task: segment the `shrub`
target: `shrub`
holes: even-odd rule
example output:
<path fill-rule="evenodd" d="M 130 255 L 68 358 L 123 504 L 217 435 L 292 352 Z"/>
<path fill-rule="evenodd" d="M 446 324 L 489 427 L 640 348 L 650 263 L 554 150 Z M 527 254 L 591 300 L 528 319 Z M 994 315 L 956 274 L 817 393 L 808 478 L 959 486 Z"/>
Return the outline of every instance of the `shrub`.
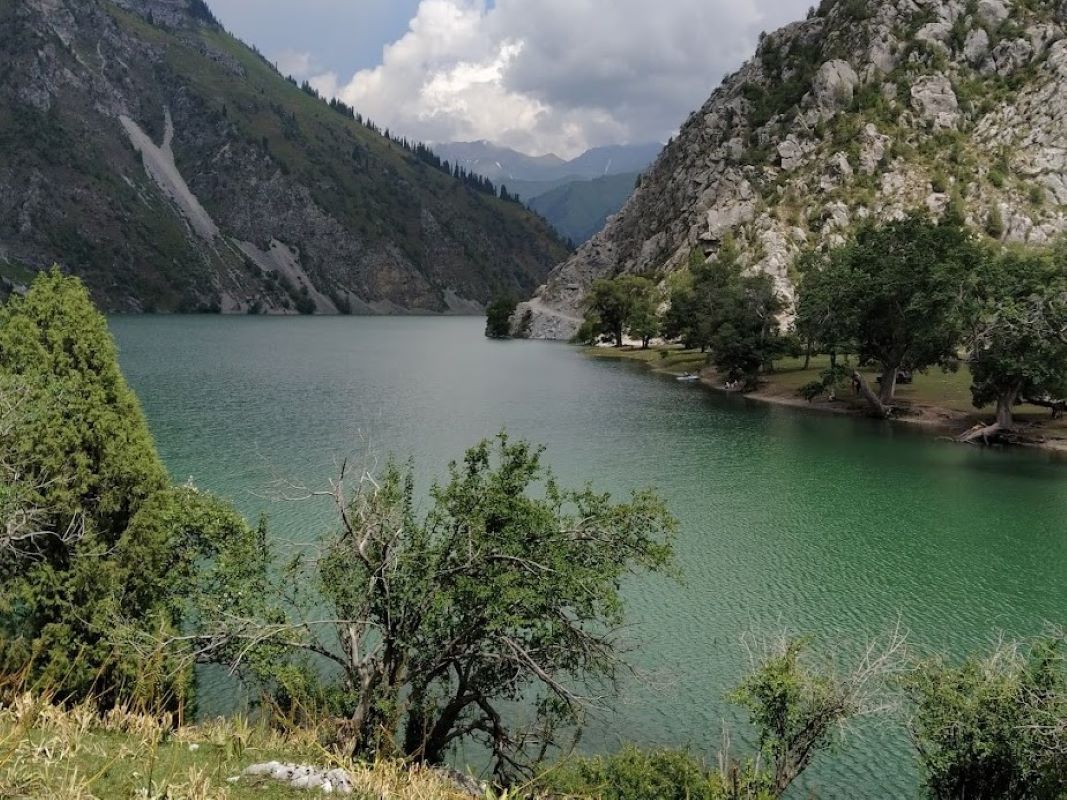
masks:
<path fill-rule="evenodd" d="M 179 500 L 170 485 L 137 401 L 122 376 L 105 319 L 94 308 L 82 283 L 55 270 L 40 275 L 24 297 L 13 297 L 0 311 L 0 385 L 18 384 L 26 413 L 13 416 L 0 440 L 0 494 L 11 500 L 9 475 L 20 475 L 21 492 L 16 499 L 24 514 L 32 511 L 39 534 L 16 547 L 5 547 L 0 560 L 0 673 L 17 673 L 32 661 L 28 679 L 44 683 L 62 699 L 83 697 L 92 691 L 102 703 L 116 702 L 144 689 L 143 661 L 136 651 L 118 644 L 113 636 L 120 620 L 130 621 L 134 638 L 177 632 L 187 618 L 194 567 L 217 554 L 224 539 L 250 533 L 237 516 L 207 498 Z M 150 691 L 176 707 L 188 689 L 189 672 L 174 662 L 163 665 L 160 684 Z"/>
<path fill-rule="evenodd" d="M 736 771 L 733 776 L 736 783 L 716 772 L 712 772 L 689 752 L 672 750 L 644 751 L 631 747 L 606 757 L 581 758 L 546 776 L 541 787 L 552 795 L 595 797 L 601 800 L 725 800 L 730 797 L 743 797 L 761 800 L 769 797 L 761 780 L 750 771 Z M 730 792 L 736 787 L 740 791 Z"/>
<path fill-rule="evenodd" d="M 987 215 L 985 228 L 988 235 L 996 239 L 1000 239 L 1004 235 L 1005 229 L 1005 224 L 999 206 L 993 205 L 990 209 Z"/>
<path fill-rule="evenodd" d="M 1063 748 L 1063 727 L 1067 722 L 1067 673 L 1064 668 L 1063 638 L 1049 637 L 1026 646 L 1004 645 L 985 658 L 971 658 L 954 667 L 939 659 L 920 664 L 904 680 L 905 691 L 915 709 L 911 724 L 923 779 L 930 796 L 941 798 L 1060 798 L 1067 789 L 1067 752 Z"/>

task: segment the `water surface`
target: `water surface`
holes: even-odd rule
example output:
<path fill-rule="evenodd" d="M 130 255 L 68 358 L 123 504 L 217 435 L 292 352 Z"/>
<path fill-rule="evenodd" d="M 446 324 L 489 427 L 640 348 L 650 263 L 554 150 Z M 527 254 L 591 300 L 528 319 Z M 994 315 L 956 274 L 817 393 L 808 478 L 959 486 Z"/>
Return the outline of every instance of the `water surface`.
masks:
<path fill-rule="evenodd" d="M 624 741 L 716 751 L 725 719 L 743 752 L 748 734 L 723 696 L 746 667 L 741 635 L 789 630 L 812 635 L 815 648 L 847 650 L 903 620 L 914 644 L 963 651 L 985 646 L 1001 631 L 1026 636 L 1067 618 L 1067 464 L 1042 454 L 986 451 L 944 443 L 899 427 L 753 403 L 654 375 L 639 365 L 591 359 L 565 344 L 486 341 L 481 320 L 469 318 L 113 317 L 124 370 L 141 399 L 162 454 L 174 477 L 229 497 L 251 518 L 267 512 L 275 537 L 308 541 L 331 524 L 327 505 L 271 499 L 285 483 L 321 488 L 344 457 L 413 456 L 425 484 L 469 445 L 502 429 L 547 445 L 547 460 L 566 482 L 586 481 L 620 494 L 651 484 L 659 490 L 682 523 L 677 550 L 684 582 L 647 577 L 627 584 L 634 661 L 642 668 L 614 713 L 594 724 L 582 746 L 602 750 Z M 823 761 L 807 782 L 821 796 L 869 798 L 915 796 L 916 778 L 904 737 L 885 723 L 861 728 L 835 757 Z"/>

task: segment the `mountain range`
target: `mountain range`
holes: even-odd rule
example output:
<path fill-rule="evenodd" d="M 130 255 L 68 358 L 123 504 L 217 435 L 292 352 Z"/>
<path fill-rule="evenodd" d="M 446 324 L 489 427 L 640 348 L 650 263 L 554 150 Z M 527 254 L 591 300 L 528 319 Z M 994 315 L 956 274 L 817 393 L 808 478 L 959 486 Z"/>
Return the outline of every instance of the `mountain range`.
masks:
<path fill-rule="evenodd" d="M 745 266 L 772 275 L 779 294 L 788 302 L 794 298 L 796 256 L 808 249 L 840 245 L 863 219 L 893 219 L 918 208 L 938 218 L 950 208 L 978 234 L 1004 243 L 1049 244 L 1067 230 L 1067 4 L 996 0 L 825 0 L 803 20 L 763 36 L 754 57 L 722 82 L 706 103 L 686 120 L 617 215 L 554 272 L 518 315 L 529 311 L 531 336 L 568 339 L 577 328 L 585 296 L 595 279 L 628 273 L 662 276 L 686 268 L 694 250 L 711 259 L 728 238 L 736 243 Z"/>
<path fill-rule="evenodd" d="M 654 160 L 663 147 L 659 144 L 613 145 L 592 148 L 567 161 L 554 155 L 531 156 L 484 141 L 449 143 L 435 146 L 435 150 L 443 157 L 471 172 L 482 175 L 503 185 L 546 219 L 555 229 L 572 242 L 581 244 L 603 227 L 607 220 L 623 206 L 639 176 Z"/>
<path fill-rule="evenodd" d="M 453 176 L 430 150 L 414 143 L 389 138 L 340 102 L 329 103 L 284 77 L 259 54 L 224 31 L 201 0 L 0 0 L 0 283 L 10 290 L 54 262 L 84 279 L 98 304 L 108 311 L 339 312 L 372 313 L 477 311 L 497 293 L 531 291 L 568 252 L 562 240 L 544 221 L 518 203 L 499 199 L 485 181 Z"/>

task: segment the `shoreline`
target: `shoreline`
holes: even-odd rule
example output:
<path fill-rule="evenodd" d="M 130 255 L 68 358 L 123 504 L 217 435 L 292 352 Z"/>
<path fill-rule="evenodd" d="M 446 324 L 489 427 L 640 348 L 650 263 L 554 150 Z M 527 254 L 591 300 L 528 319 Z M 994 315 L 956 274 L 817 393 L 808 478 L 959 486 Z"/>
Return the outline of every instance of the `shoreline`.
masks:
<path fill-rule="evenodd" d="M 687 371 L 700 376 L 699 383 L 704 390 L 740 397 L 753 401 L 818 413 L 857 417 L 868 417 L 865 403 L 849 394 L 834 401 L 823 398 L 809 401 L 800 396 L 788 385 L 777 383 L 772 378 L 783 373 L 772 373 L 769 380 L 764 379 L 756 390 L 745 392 L 727 389 L 713 369 L 703 364 L 697 366 L 688 362 L 704 361 L 703 356 L 676 348 L 652 347 L 642 350 L 634 346 L 625 346 L 620 349 L 604 346 L 583 347 L 585 356 L 639 363 L 656 374 L 678 377 Z M 948 440 L 954 439 L 977 423 L 985 423 L 991 415 L 977 410 L 966 411 L 937 404 L 907 400 L 907 414 L 886 419 L 890 423 L 908 425 L 925 434 Z M 1031 414 L 1024 414 L 1018 421 L 1021 428 L 1032 427 L 1034 435 L 1044 438 L 1011 445 L 994 445 L 999 448 L 1018 447 L 1067 457 L 1067 426 L 1052 431 L 1042 422 L 1050 417 L 1033 419 Z M 674 360 L 664 353 L 676 353 Z M 688 364 L 687 368 L 680 368 L 680 364 Z M 658 361 L 654 354 L 661 354 Z"/>

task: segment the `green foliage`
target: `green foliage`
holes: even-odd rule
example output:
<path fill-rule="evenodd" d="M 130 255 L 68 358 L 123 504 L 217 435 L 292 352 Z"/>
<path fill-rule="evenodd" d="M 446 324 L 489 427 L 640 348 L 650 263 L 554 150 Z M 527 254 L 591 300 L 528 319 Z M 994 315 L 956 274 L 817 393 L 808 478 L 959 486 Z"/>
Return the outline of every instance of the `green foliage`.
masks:
<path fill-rule="evenodd" d="M 972 397 L 977 408 L 996 401 L 1003 423 L 1010 422 L 1012 406 L 1022 397 L 1067 396 L 1067 310 L 1067 266 L 1060 253 L 1055 256 L 1008 251 L 999 258 L 985 262 L 970 312 L 970 327 L 974 332 L 971 350 Z"/>
<path fill-rule="evenodd" d="M 576 759 L 549 773 L 540 781 L 539 787 L 552 796 L 595 797 L 601 800 L 739 800 L 766 800 L 772 796 L 766 792 L 763 777 L 750 770 L 734 769 L 726 776 L 711 770 L 688 752 L 667 750 L 645 751 L 630 747 L 606 757 Z"/>
<path fill-rule="evenodd" d="M 513 295 L 501 295 L 493 300 L 487 308 L 487 320 L 485 334 L 487 338 L 501 339 L 511 337 L 511 318 L 515 311 L 518 301 Z"/>
<path fill-rule="evenodd" d="M 919 664 L 906 678 L 903 686 L 914 708 L 911 725 L 926 793 L 933 798 L 972 798 L 982 800 L 1001 798 L 1033 798 L 1037 800 L 1057 800 L 1067 794 L 1067 752 L 1063 747 L 1064 725 L 1067 720 L 1067 681 L 1061 637 L 1049 637 L 1024 648 L 1003 646 L 985 658 L 970 658 L 955 666 L 938 659 Z"/>
<path fill-rule="evenodd" d="M 93 307 L 81 283 L 54 270 L 39 276 L 25 297 L 13 297 L 0 311 L 0 381 L 21 387 L 21 405 L 0 442 L 0 460 L 8 475 L 19 475 L 17 503 L 33 513 L 39 534 L 26 547 L 6 550 L 0 564 L 0 672 L 17 672 L 32 661 L 31 676 L 66 698 L 94 693 L 105 703 L 132 696 L 178 706 L 186 697 L 191 673 L 176 661 L 159 666 L 157 684 L 146 688 L 144 655 L 116 640 L 115 627 L 129 621 L 135 640 L 175 634 L 186 619 L 199 564 L 223 550 L 233 537 L 252 535 L 238 517 L 216 501 L 171 489 L 137 401 L 123 379 L 105 320 Z M 0 496 L 11 497 L 10 483 Z"/>
<path fill-rule="evenodd" d="M 343 480 L 337 493 L 342 527 L 281 571 L 276 608 L 260 610 L 257 621 L 235 625 L 232 617 L 218 615 L 201 629 L 205 642 L 228 641 L 240 653 L 240 642 L 255 641 L 245 661 L 267 689 L 301 693 L 347 717 L 353 751 L 362 755 L 399 753 L 438 764 L 452 746 L 472 737 L 496 757 L 498 773 L 515 773 L 543 757 L 561 730 L 581 725 L 585 705 L 571 684 L 612 689 L 619 664 L 612 631 L 622 622 L 621 577 L 633 570 L 658 570 L 668 566 L 675 523 L 654 493 L 637 491 L 625 504 L 589 489 L 563 489 L 541 463 L 541 450 L 500 435 L 494 442 L 482 441 L 449 467 L 447 483 L 433 486 L 429 511 L 416 514 L 412 474 L 391 463 L 376 480 L 364 479 L 356 496 L 344 498 Z M 308 657 L 331 661 L 338 669 L 315 676 L 303 667 Z M 515 711 L 512 700 L 527 699 L 534 710 L 532 721 Z M 531 750 L 523 719 L 535 727 L 542 745 Z"/>
<path fill-rule="evenodd" d="M 993 238 L 998 240 L 1002 238 L 1005 232 L 1005 223 L 999 205 L 994 204 L 990 208 L 987 215 L 985 227 L 986 233 Z"/>
<path fill-rule="evenodd" d="M 699 253 L 691 260 L 689 281 L 676 286 L 671 293 L 670 304 L 663 326 L 665 336 L 681 339 L 687 348 L 697 347 L 711 352 L 711 360 L 726 381 L 753 385 L 761 369 L 782 353 L 785 343 L 778 330 L 777 317 L 783 305 L 776 294 L 770 277 L 764 274 L 744 275 L 736 245 L 732 240 L 726 240 L 713 261 L 707 264 Z"/>
<path fill-rule="evenodd" d="M 586 300 L 586 311 L 582 326 L 575 338 L 578 342 L 591 343 L 602 339 L 622 347 L 624 334 L 631 333 L 641 339 L 646 347 L 649 339 L 656 335 L 658 324 L 656 317 L 657 296 L 655 284 L 647 278 L 631 275 L 625 275 L 610 279 L 599 279 L 595 281 Z"/>
<path fill-rule="evenodd" d="M 809 670 L 800 661 L 805 645 L 802 640 L 785 640 L 773 649 L 742 682 L 730 698 L 749 712 L 750 720 L 758 735 L 759 748 L 768 772 L 768 786 L 774 797 L 780 797 L 808 766 L 816 755 L 832 747 L 843 724 L 863 710 L 861 683 L 835 678 L 831 673 Z"/>
<path fill-rule="evenodd" d="M 797 327 L 807 336 L 837 345 L 847 343 L 858 351 L 861 363 L 877 363 L 886 376 L 895 376 L 899 370 L 920 370 L 952 360 L 961 337 L 966 287 L 971 286 L 984 255 L 956 220 L 936 224 L 915 215 L 883 225 L 868 224 L 861 228 L 853 241 L 822 256 L 811 257 L 803 280 Z M 884 405 L 892 398 L 896 380 L 885 380 L 879 397 Z"/>

